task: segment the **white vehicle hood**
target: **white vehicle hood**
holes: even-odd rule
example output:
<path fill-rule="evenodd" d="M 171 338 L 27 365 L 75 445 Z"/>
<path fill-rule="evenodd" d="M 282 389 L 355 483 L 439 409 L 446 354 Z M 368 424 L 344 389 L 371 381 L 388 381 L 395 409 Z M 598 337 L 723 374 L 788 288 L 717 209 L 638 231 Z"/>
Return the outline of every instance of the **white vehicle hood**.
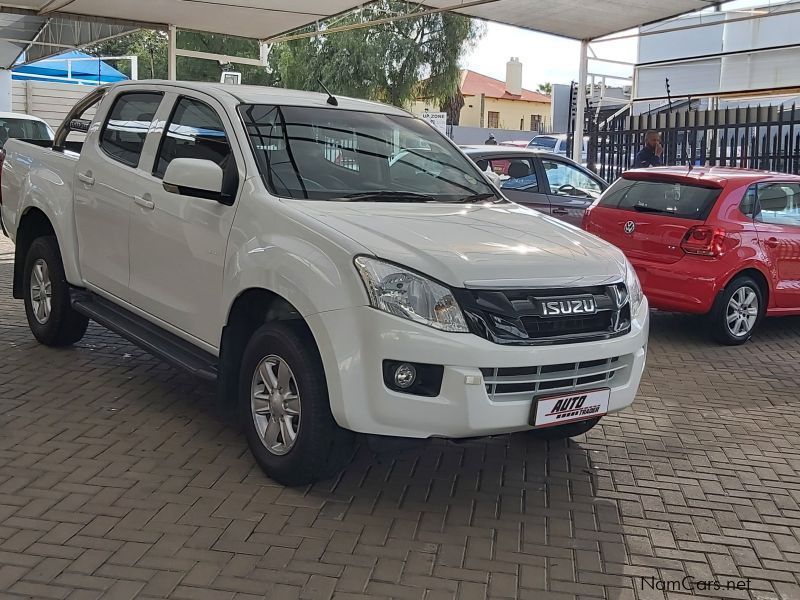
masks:
<path fill-rule="evenodd" d="M 607 243 L 572 226 L 515 204 L 451 204 L 351 203 L 332 201 L 297 201 L 296 208 L 319 220 L 365 247 L 376 256 L 411 268 L 453 286 L 464 287 L 526 287 L 599 285 L 623 280 L 625 275 L 625 260 L 622 252 Z"/>

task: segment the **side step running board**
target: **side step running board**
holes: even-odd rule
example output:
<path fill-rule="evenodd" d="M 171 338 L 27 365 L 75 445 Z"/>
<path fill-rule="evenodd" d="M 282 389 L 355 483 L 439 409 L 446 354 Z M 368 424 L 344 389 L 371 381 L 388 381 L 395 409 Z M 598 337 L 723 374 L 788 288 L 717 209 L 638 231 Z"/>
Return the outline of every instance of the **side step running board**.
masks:
<path fill-rule="evenodd" d="M 218 374 L 216 357 L 129 311 L 114 304 L 95 294 L 82 290 L 71 290 L 71 303 L 75 310 L 130 341 L 150 353 L 201 378 L 208 380 L 216 380 Z"/>

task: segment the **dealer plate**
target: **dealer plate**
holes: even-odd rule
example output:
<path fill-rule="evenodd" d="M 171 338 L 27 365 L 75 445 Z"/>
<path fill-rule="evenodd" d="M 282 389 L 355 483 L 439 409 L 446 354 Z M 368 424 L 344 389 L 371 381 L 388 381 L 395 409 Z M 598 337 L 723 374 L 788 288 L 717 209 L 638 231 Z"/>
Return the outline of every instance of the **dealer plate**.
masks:
<path fill-rule="evenodd" d="M 549 396 L 534 398 L 531 411 L 530 424 L 537 428 L 555 426 L 577 421 L 598 417 L 607 413 L 610 394 L 610 389 L 587 390 L 554 396 Z"/>

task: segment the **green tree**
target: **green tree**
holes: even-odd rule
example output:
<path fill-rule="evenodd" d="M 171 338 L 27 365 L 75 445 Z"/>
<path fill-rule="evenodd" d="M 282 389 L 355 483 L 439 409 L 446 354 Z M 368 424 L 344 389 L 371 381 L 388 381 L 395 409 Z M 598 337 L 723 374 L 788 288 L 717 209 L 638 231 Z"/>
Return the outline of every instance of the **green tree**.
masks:
<path fill-rule="evenodd" d="M 444 105 L 458 92 L 460 72 L 458 61 L 464 50 L 476 42 L 483 33 L 483 26 L 477 21 L 450 13 L 440 13 L 396 21 L 373 27 L 357 29 L 288 42 L 273 47 L 269 57 L 270 83 L 277 86 L 309 90 L 319 90 L 317 79 L 321 79 L 333 93 L 387 102 L 399 106 L 406 105 L 416 97 L 431 98 Z M 404 11 L 408 3 L 396 0 L 380 0 L 360 10 L 338 18 L 332 26 L 349 25 Z"/>
<path fill-rule="evenodd" d="M 115 56 L 136 55 L 138 59 L 139 78 L 167 78 L 167 36 L 164 32 L 149 30 L 139 30 L 125 36 L 109 40 L 92 46 L 87 49 L 89 53 L 99 56 Z M 130 77 L 130 61 L 121 61 L 117 63 L 110 63 L 116 68 Z"/>
<path fill-rule="evenodd" d="M 549 81 L 544 83 L 540 83 L 537 87 L 537 91 L 548 96 L 552 94 L 552 85 Z"/>
<path fill-rule="evenodd" d="M 478 40 L 485 29 L 480 22 L 452 13 L 439 13 L 401 20 L 377 26 L 317 36 L 274 45 L 271 50 L 267 67 L 234 64 L 231 68 L 242 73 L 244 83 L 261 84 L 305 90 L 320 90 L 318 79 L 322 80 L 333 93 L 386 102 L 399 106 L 407 105 L 416 97 L 431 98 L 451 110 L 461 101 L 458 87 L 460 76 L 458 61 L 463 52 Z M 134 54 L 139 56 L 139 78 L 167 78 L 167 35 L 162 32 L 142 30 L 93 46 L 89 50 L 97 55 L 114 56 Z M 256 40 L 223 35 L 179 30 L 177 42 L 179 48 L 249 58 L 259 58 L 259 46 Z M 379 0 L 367 6 L 321 24 L 330 27 L 354 24 L 384 17 L 388 14 L 402 14 L 407 8 L 406 0 Z M 219 81 L 222 67 L 213 61 L 178 56 L 177 67 L 179 79 L 202 81 Z M 129 68 L 120 62 L 121 70 L 129 74 Z"/>

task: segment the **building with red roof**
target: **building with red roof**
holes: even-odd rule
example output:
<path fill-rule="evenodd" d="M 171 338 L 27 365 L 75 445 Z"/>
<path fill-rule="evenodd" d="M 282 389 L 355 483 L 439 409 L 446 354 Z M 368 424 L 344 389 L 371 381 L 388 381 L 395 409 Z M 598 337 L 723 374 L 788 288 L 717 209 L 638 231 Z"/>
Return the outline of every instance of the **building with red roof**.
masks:
<path fill-rule="evenodd" d="M 515 56 L 507 63 L 506 80 L 502 81 L 470 70 L 462 70 L 460 88 L 465 103 L 460 114 L 459 125 L 464 126 L 497 129 L 531 131 L 540 131 L 547 128 L 551 121 L 551 100 L 550 96 L 534 91 L 522 88 L 522 63 Z M 420 98 L 414 104 L 412 111 L 418 115 L 426 111 L 439 111 L 439 106 L 430 99 Z"/>

